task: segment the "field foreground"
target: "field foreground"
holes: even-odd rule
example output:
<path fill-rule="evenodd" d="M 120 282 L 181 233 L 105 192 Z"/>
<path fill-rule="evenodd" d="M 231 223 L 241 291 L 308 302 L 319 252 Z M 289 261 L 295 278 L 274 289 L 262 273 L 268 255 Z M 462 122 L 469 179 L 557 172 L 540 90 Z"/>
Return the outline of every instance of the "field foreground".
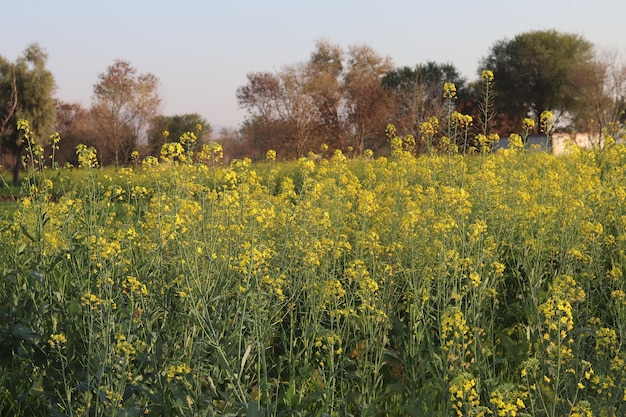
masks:
<path fill-rule="evenodd" d="M 420 157 L 397 151 L 388 159 L 348 159 L 338 152 L 328 159 L 309 158 L 289 163 L 234 161 L 228 168 L 151 160 L 115 172 L 96 169 L 84 158 L 82 168 L 44 172 L 31 178 L 28 193 L 18 204 L 11 220 L 0 224 L 0 415 L 28 416 L 246 415 L 250 416 L 359 415 L 382 416 L 617 416 L 626 414 L 626 288 L 626 147 L 608 144 L 602 151 L 576 151 L 565 157 L 511 150 L 476 156 L 449 155 Z"/>

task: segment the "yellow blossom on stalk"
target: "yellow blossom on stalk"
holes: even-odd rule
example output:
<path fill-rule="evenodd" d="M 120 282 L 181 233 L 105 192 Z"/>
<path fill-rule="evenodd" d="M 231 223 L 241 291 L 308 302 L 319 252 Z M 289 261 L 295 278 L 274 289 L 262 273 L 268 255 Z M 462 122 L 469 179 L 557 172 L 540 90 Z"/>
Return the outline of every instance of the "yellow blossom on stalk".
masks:
<path fill-rule="evenodd" d="M 140 282 L 137 278 L 132 276 L 128 276 L 122 283 L 123 294 L 134 294 L 147 295 L 148 291 L 146 285 Z"/>
<path fill-rule="evenodd" d="M 59 149 L 58 144 L 61 140 L 60 134 L 57 132 L 53 132 L 50 136 L 49 138 L 54 150 L 58 150 Z"/>
<path fill-rule="evenodd" d="M 615 330 L 605 327 L 601 327 L 596 333 L 596 341 L 595 350 L 598 355 L 608 355 L 613 354 L 616 350 L 618 339 Z"/>
<path fill-rule="evenodd" d="M 541 131 L 545 133 L 550 133 L 554 125 L 555 120 L 554 115 L 551 111 L 547 111 L 542 112 L 540 116 L 540 121 Z"/>
<path fill-rule="evenodd" d="M 445 98 L 455 98 L 456 96 L 456 88 L 455 84 L 450 82 L 445 82 L 443 88 L 444 91 L 443 96 Z"/>
<path fill-rule="evenodd" d="M 25 139 L 30 139 L 32 132 L 29 121 L 24 119 L 19 119 L 17 123 L 17 130 L 18 130 L 22 131 Z"/>
<path fill-rule="evenodd" d="M 277 157 L 276 151 L 272 150 L 268 150 L 266 153 L 266 159 L 268 162 L 272 162 L 276 160 L 276 155 Z"/>
<path fill-rule="evenodd" d="M 158 166 L 159 162 L 157 158 L 153 156 L 149 156 L 142 160 L 142 166 L 149 168 L 150 167 L 154 167 Z"/>
<path fill-rule="evenodd" d="M 183 378 L 191 372 L 191 368 L 186 364 L 182 363 L 177 365 L 171 365 L 167 368 L 166 373 L 167 379 L 169 383 L 173 380 L 183 380 Z"/>
<path fill-rule="evenodd" d="M 60 334 L 52 334 L 49 339 L 48 342 L 51 347 L 60 349 L 67 343 L 67 339 L 65 335 L 62 333 L 58 333 Z"/>
<path fill-rule="evenodd" d="M 95 294 L 88 292 L 81 297 L 81 304 L 86 307 L 91 307 L 98 306 L 102 304 L 102 300 Z"/>
<path fill-rule="evenodd" d="M 457 111 L 454 111 L 450 116 L 453 122 L 457 123 L 460 127 L 465 128 L 470 127 L 473 121 L 473 120 L 472 116 L 463 114 Z"/>
<path fill-rule="evenodd" d="M 451 381 L 449 389 L 452 406 L 455 410 L 458 416 L 462 416 L 464 411 L 470 413 L 480 404 L 479 397 L 476 387 L 476 379 L 470 374 L 466 373 L 462 373 Z"/>
<path fill-rule="evenodd" d="M 204 163 L 213 163 L 217 162 L 223 158 L 223 149 L 221 145 L 212 141 L 211 143 L 207 144 L 203 144 L 201 149 L 197 156 L 198 160 Z"/>
<path fill-rule="evenodd" d="M 509 143 L 509 148 L 515 150 L 519 150 L 523 148 L 524 146 L 522 137 L 518 134 L 512 133 L 509 137 L 508 141 Z"/>
<path fill-rule="evenodd" d="M 82 168 L 94 168 L 98 166 L 97 155 L 96 157 L 97 152 L 95 148 L 91 147 L 87 147 L 87 146 L 83 144 L 79 144 L 76 148 L 76 153 L 78 160 L 78 166 Z"/>
<path fill-rule="evenodd" d="M 160 158 L 165 162 L 169 161 L 175 158 L 182 160 L 184 160 L 185 151 L 181 143 L 177 142 L 170 142 L 162 145 L 160 153 Z"/>
<path fill-rule="evenodd" d="M 511 384 L 502 384 L 493 391 L 491 393 L 489 402 L 496 407 L 498 417 L 514 417 L 519 415 L 520 410 L 525 409 L 525 405 L 524 400 L 527 395 L 525 392 L 521 392 Z"/>
<path fill-rule="evenodd" d="M 115 405 L 116 406 L 121 402 L 123 398 L 122 394 L 109 389 L 104 389 L 103 391 L 105 395 L 105 400 L 108 405 L 111 406 Z"/>
<path fill-rule="evenodd" d="M 573 406 L 570 414 L 568 415 L 571 417 L 593 417 L 594 415 L 591 406 L 588 401 L 580 401 L 575 405 Z"/>
<path fill-rule="evenodd" d="M 386 136 L 390 139 L 396 136 L 397 136 L 397 132 L 395 126 L 392 124 L 388 124 L 386 127 Z"/>
<path fill-rule="evenodd" d="M 475 288 L 479 287 L 481 283 L 481 279 L 479 274 L 475 271 L 470 273 L 470 277 L 469 277 L 473 287 Z"/>
<path fill-rule="evenodd" d="M 121 334 L 116 337 L 116 343 L 115 348 L 117 356 L 128 358 L 136 354 L 136 350 L 132 343 L 128 342 L 125 335 Z"/>
<path fill-rule="evenodd" d="M 482 220 L 479 220 L 474 223 L 470 225 L 467 234 L 468 238 L 471 243 L 475 243 L 479 240 L 481 236 L 486 235 L 488 227 L 486 222 Z"/>
<path fill-rule="evenodd" d="M 481 75 L 481 79 L 484 81 L 490 82 L 493 81 L 494 77 L 493 71 L 484 69 L 486 70 L 482 70 Z"/>
<path fill-rule="evenodd" d="M 182 145 L 188 148 L 192 146 L 197 140 L 195 133 L 191 132 L 187 132 L 180 136 L 179 141 Z"/>
<path fill-rule="evenodd" d="M 533 119 L 529 118 L 524 118 L 522 122 L 522 129 L 526 131 L 531 131 L 533 130 L 535 126 L 535 122 Z"/>

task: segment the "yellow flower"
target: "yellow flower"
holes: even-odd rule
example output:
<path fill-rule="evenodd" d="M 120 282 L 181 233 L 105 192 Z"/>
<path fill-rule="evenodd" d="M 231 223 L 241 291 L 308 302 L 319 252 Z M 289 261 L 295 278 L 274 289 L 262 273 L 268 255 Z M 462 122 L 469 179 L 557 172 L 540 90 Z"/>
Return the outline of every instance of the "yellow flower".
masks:
<path fill-rule="evenodd" d="M 509 148 L 517 150 L 523 148 L 524 144 L 521 136 L 517 134 L 514 133 L 509 136 L 508 142 L 509 140 Z"/>
<path fill-rule="evenodd" d="M 450 82 L 445 82 L 443 88 L 444 91 L 443 96 L 445 98 L 455 98 L 456 96 L 456 89 L 455 84 Z"/>
<path fill-rule="evenodd" d="M 540 116 L 540 125 L 543 133 L 550 133 L 554 125 L 555 120 L 554 115 L 551 111 L 547 111 L 542 112 Z"/>
<path fill-rule="evenodd" d="M 484 81 L 490 82 L 493 81 L 494 77 L 493 71 L 484 69 L 486 70 L 482 70 L 481 75 L 481 79 Z"/>
<path fill-rule="evenodd" d="M 522 122 L 522 127 L 525 131 L 529 131 L 535 128 L 535 122 L 533 119 L 529 118 L 524 118 Z"/>
<path fill-rule="evenodd" d="M 58 333 L 60 334 L 52 334 L 49 339 L 48 342 L 51 347 L 60 349 L 65 345 L 67 341 L 66 336 L 62 333 Z"/>

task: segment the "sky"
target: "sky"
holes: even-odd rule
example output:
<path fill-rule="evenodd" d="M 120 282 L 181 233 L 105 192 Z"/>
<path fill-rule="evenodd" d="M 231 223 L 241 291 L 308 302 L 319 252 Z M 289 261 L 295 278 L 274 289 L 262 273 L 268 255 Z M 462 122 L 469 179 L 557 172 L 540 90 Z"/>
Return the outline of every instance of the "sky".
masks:
<path fill-rule="evenodd" d="M 389 56 L 396 67 L 411 66 L 429 61 L 453 64 L 469 82 L 478 77 L 480 59 L 487 55 L 494 43 L 528 31 L 551 29 L 580 35 L 602 50 L 616 51 L 626 61 L 626 0 L 526 0 L 522 1 L 394 0 L 267 0 L 263 1 L 219 0 L 106 0 L 19 0 L 3 6 L 3 17 L 0 26 L 0 55 L 14 61 L 31 42 L 38 42 L 48 54 L 47 66 L 56 78 L 56 98 L 90 107 L 97 77 L 118 59 L 128 60 L 140 73 L 152 73 L 160 79 L 161 113 L 167 115 L 198 113 L 215 128 L 237 128 L 247 115 L 237 106 L 236 89 L 246 83 L 246 74 L 259 71 L 280 71 L 284 66 L 307 61 L 317 40 L 324 39 L 345 49 L 354 45 L 368 45 L 382 56 Z"/>

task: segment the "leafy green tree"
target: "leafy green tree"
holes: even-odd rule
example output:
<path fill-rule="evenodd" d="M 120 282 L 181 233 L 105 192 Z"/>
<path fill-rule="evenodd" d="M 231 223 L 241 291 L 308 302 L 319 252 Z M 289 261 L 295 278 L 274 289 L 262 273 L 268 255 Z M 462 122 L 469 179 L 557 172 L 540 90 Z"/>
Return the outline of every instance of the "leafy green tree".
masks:
<path fill-rule="evenodd" d="M 576 113 L 579 106 L 584 105 L 578 93 L 580 86 L 576 83 L 583 78 L 592 83 L 601 82 L 600 77 L 592 77 L 596 68 L 593 64 L 593 44 L 578 35 L 563 33 L 553 30 L 542 30 L 523 33 L 516 36 L 511 40 L 506 39 L 498 41 L 493 45 L 487 57 L 482 60 L 481 69 L 493 70 L 495 100 L 497 112 L 509 118 L 521 118 L 531 116 L 538 120 L 543 110 L 550 110 L 559 115 L 567 115 L 571 117 Z"/>
<path fill-rule="evenodd" d="M 22 119 L 28 120 L 36 138 L 46 137 L 53 127 L 56 116 L 55 104 L 52 96 L 55 86 L 54 78 L 51 72 L 46 68 L 47 54 L 36 42 L 27 46 L 22 55 L 12 63 L 0 55 L 0 152 L 14 155 L 13 184 L 18 186 L 19 180 L 20 159 L 25 145 L 17 129 L 17 120 Z"/>
<path fill-rule="evenodd" d="M 204 143 L 208 141 L 212 132 L 212 128 L 206 120 L 196 113 L 169 116 L 159 115 L 152 119 L 148 132 L 148 142 L 151 154 L 158 156 L 160 152 L 162 145 L 167 142 L 176 142 L 184 133 L 192 132 L 197 135 L 197 143 Z M 164 135 L 165 131 L 168 134 Z"/>

